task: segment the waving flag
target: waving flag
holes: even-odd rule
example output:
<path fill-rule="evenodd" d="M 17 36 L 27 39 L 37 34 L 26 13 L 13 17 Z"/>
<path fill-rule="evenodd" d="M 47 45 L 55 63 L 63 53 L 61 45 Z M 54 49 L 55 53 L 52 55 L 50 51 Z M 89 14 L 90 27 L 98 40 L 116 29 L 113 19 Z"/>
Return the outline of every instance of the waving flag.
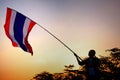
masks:
<path fill-rule="evenodd" d="M 24 51 L 29 52 L 30 52 L 32 56 L 33 54 L 32 48 L 28 42 L 28 36 L 31 30 L 36 23 L 20 13 L 12 9 L 8 8 L 7 7 L 6 20 L 4 27 L 5 31 L 5 32 L 8 38 L 12 41 L 12 45 L 15 47 L 21 47 Z"/>

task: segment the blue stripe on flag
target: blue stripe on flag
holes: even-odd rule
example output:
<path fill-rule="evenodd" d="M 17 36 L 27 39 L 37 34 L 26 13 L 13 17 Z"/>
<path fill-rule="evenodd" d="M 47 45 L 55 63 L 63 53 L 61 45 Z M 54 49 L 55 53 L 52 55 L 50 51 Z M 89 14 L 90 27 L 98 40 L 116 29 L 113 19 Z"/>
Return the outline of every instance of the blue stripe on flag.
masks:
<path fill-rule="evenodd" d="M 23 15 L 19 13 L 17 13 L 16 16 L 14 24 L 14 36 L 17 41 L 22 49 L 25 51 L 27 51 L 27 49 L 25 45 L 23 43 L 23 30 L 24 24 L 26 17 Z"/>

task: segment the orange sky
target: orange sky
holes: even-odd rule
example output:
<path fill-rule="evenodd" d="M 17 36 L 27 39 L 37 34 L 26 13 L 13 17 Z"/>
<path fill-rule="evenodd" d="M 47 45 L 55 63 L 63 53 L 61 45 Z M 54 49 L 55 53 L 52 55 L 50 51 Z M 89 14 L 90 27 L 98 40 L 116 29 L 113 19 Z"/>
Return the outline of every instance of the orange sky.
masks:
<path fill-rule="evenodd" d="M 54 38 L 42 29 L 37 25 L 35 25 L 31 32 L 29 36 L 29 42 L 33 48 L 34 54 L 32 57 L 29 53 L 24 52 L 22 49 L 13 47 L 10 40 L 6 37 L 3 27 L 5 22 L 6 14 L 6 8 L 9 7 L 14 9 L 20 12 L 38 23 L 47 29 L 51 32 L 66 44 L 74 51 L 80 56 L 83 58 L 87 56 L 89 50 L 91 49 L 95 49 L 97 53 L 97 56 L 102 55 L 107 55 L 104 50 L 111 48 L 116 47 L 120 48 L 120 39 L 119 35 L 120 27 L 120 1 L 116 0 L 112 1 L 96 1 L 90 0 L 86 1 L 80 0 L 50 0 L 52 1 L 46 0 L 19 0 L 21 1 L 15 0 L 2 0 L 4 1 L 0 1 L 0 11 L 1 9 L 0 16 L 0 42 L 1 46 L 0 47 L 0 64 L 1 62 L 0 69 L 0 80 L 27 80 L 31 79 L 34 75 L 39 73 L 43 71 L 55 72 L 59 72 L 64 70 L 64 65 L 74 64 L 76 69 L 78 69 L 79 65 L 77 63 L 75 58 L 71 52 L 67 49 L 59 42 Z"/>

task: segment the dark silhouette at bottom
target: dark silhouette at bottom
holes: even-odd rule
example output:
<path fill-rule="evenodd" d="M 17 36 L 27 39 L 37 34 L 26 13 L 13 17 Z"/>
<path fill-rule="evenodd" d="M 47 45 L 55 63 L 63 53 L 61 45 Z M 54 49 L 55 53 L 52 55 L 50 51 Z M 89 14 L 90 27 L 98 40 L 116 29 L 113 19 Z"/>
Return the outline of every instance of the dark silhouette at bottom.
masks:
<path fill-rule="evenodd" d="M 99 80 L 100 75 L 99 77 L 100 72 L 99 74 L 100 60 L 94 55 L 96 54 L 95 50 L 90 50 L 88 54 L 89 56 L 89 57 L 83 60 L 81 60 L 78 58 L 80 57 L 75 54 L 77 60 L 79 65 L 85 65 L 85 68 L 86 80 Z"/>
<path fill-rule="evenodd" d="M 83 60 L 79 59 L 79 56 L 75 55 L 77 54 L 74 54 L 76 57 L 79 65 L 82 65 L 79 70 L 74 70 L 73 67 L 74 69 L 74 65 L 70 65 L 66 66 L 65 64 L 64 68 L 65 66 L 64 72 L 61 73 L 57 72 L 59 73 L 54 73 L 52 74 L 48 72 L 45 71 L 35 75 L 31 80 L 120 80 L 120 49 L 118 48 L 111 48 L 113 49 L 108 49 L 105 51 L 110 53 L 110 55 L 106 56 L 101 56 L 101 54 L 99 59 L 94 55 L 96 54 L 95 50 L 90 50 L 88 54 L 89 56 L 89 57 Z"/>

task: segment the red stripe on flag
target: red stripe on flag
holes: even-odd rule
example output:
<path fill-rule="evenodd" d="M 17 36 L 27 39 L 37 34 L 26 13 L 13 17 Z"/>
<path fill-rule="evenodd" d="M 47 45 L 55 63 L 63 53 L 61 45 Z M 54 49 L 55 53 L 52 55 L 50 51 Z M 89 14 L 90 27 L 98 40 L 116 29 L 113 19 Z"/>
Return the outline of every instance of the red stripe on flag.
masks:
<path fill-rule="evenodd" d="M 6 18 L 6 22 L 4 26 L 5 32 L 8 38 L 12 41 L 12 45 L 15 47 L 19 46 L 17 44 L 17 43 L 14 42 L 10 36 L 9 31 L 10 26 L 10 22 L 12 11 L 12 9 L 8 8 L 7 9 Z"/>
<path fill-rule="evenodd" d="M 25 38 L 25 44 L 27 48 L 28 48 L 30 53 L 31 53 L 32 56 L 33 54 L 32 47 L 30 45 L 27 40 L 28 40 L 28 36 L 31 30 L 36 23 L 32 21 L 31 21 L 29 26 L 27 36 Z"/>

